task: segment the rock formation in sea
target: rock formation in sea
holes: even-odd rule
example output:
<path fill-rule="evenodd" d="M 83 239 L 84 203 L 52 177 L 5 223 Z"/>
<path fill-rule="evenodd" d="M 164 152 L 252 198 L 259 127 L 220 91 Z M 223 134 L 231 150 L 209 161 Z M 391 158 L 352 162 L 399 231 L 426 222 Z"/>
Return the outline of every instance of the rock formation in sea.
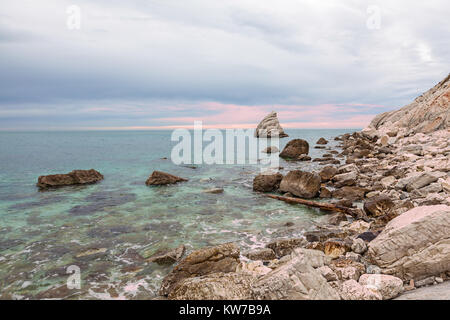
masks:
<path fill-rule="evenodd" d="M 150 186 L 151 185 L 161 185 L 174 184 L 180 182 L 188 181 L 187 179 L 172 175 L 164 172 L 158 171 L 154 171 L 151 175 L 146 181 L 146 185 Z"/>
<path fill-rule="evenodd" d="M 75 170 L 69 173 L 65 174 L 57 174 L 53 175 L 41 176 L 38 179 L 37 187 L 41 189 L 46 189 L 56 187 L 75 185 L 92 184 L 104 179 L 103 175 L 94 169 L 88 170 Z"/>
<path fill-rule="evenodd" d="M 286 134 L 281 126 L 277 117 L 277 113 L 273 111 L 263 119 L 258 125 L 255 131 L 255 137 L 259 138 L 260 137 L 264 138 L 277 137 L 281 138 L 288 137 L 288 135 Z"/>

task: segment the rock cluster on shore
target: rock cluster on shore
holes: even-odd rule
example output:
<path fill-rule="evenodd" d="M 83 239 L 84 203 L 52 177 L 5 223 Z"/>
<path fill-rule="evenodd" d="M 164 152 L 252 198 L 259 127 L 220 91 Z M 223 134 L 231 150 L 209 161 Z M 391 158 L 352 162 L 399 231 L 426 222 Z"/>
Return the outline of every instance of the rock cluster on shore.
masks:
<path fill-rule="evenodd" d="M 313 160 L 324 166 L 319 172 L 291 171 L 283 177 L 280 173 L 256 176 L 253 186 L 255 191 L 284 193 L 286 201 L 293 197 L 330 199 L 336 208 L 346 207 L 359 214 L 346 215 L 344 210 L 328 215 L 325 223 L 318 228 L 304 233 L 304 237 L 288 239 L 276 239 L 262 248 L 244 253 L 244 260 L 236 245 L 230 244 L 197 250 L 180 263 L 164 280 L 160 293 L 172 299 L 319 299 L 374 300 L 393 299 L 405 291 L 450 280 L 450 76 L 405 108 L 376 117 L 369 127 L 362 131 L 336 137 L 342 152 L 328 148 L 326 156 Z M 279 156 L 294 161 L 302 161 L 308 156 L 309 146 L 305 140 L 295 139 L 287 144 Z M 328 141 L 319 139 L 317 148 L 324 149 Z"/>

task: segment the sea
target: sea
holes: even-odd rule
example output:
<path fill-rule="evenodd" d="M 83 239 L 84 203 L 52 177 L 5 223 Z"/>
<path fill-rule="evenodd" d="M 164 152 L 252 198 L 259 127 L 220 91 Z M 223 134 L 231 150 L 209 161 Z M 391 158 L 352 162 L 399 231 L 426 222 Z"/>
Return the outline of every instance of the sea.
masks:
<path fill-rule="evenodd" d="M 261 163 L 252 163 L 179 165 L 171 161 L 171 152 L 177 142 L 172 140 L 172 130 L 139 131 L 0 132 L 0 299 L 156 299 L 162 279 L 172 270 L 173 266 L 163 266 L 145 261 L 149 256 L 184 245 L 188 254 L 193 250 L 226 242 L 236 242 L 243 252 L 261 247 L 276 238 L 301 236 L 305 231 L 313 229 L 326 214 L 315 209 L 274 200 L 252 190 L 252 179 L 261 172 Z M 35 186 L 39 176 L 94 168 L 105 176 L 98 184 L 65 187 L 41 191 Z M 330 150 L 313 148 L 321 136 L 330 141 L 327 147 L 337 149 L 336 135 L 354 132 L 355 129 L 312 130 L 308 129 L 288 129 L 289 138 L 280 139 L 280 150 L 290 139 L 301 138 L 309 142 L 311 158 L 320 157 Z M 167 172 L 190 180 L 176 185 L 146 187 L 145 182 L 154 170 Z M 287 162 L 280 159 L 281 173 L 285 174 L 290 170 L 320 170 L 318 162 Z M 204 193 L 209 188 L 224 188 L 221 194 Z"/>

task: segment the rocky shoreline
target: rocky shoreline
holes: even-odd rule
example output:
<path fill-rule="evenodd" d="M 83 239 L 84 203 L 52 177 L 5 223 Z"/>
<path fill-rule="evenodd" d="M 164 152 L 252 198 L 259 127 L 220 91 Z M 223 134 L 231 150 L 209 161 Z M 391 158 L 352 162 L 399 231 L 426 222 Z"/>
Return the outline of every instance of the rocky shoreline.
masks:
<path fill-rule="evenodd" d="M 336 137 L 342 152 L 328 148 L 326 139 L 317 140 L 317 147 L 327 151 L 323 157 L 312 160 L 323 166 L 319 172 L 292 171 L 284 176 L 277 172 L 255 176 L 253 187 L 256 192 L 275 192 L 291 198 L 329 200 L 337 208 L 351 208 L 359 214 L 351 215 L 340 212 L 329 214 L 323 224 L 305 234 L 302 238 L 275 239 L 261 249 L 241 253 L 239 247 L 232 243 L 195 250 L 184 259 L 164 278 L 159 294 L 170 299 L 273 299 L 380 300 L 393 299 L 403 293 L 421 287 L 450 280 L 450 76 L 403 109 L 376 117 L 369 127 L 362 131 Z M 288 143 L 279 156 L 292 161 L 308 161 L 309 144 L 300 138 Z M 271 132 L 271 123 L 277 131 L 281 128 L 275 114 L 271 113 L 268 117 L 270 123 L 258 125 L 266 132 Z"/>

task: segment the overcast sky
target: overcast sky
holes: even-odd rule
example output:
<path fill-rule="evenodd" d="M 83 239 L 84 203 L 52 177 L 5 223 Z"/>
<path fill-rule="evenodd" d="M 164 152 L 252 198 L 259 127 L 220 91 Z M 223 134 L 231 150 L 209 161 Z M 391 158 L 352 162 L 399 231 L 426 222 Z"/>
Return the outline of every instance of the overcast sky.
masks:
<path fill-rule="evenodd" d="M 378 113 L 400 108 L 450 74 L 450 3 L 446 0 L 409 1 L 281 0 L 85 0 L 0 0 L 0 130 L 68 129 L 161 128 L 192 125 L 194 120 L 203 120 L 205 127 L 237 127 L 254 126 L 268 111 L 277 110 L 283 126 L 305 128 L 362 128 Z M 81 11 L 80 29 L 70 29 L 66 23 L 75 16 L 66 10 L 75 4 Z"/>

